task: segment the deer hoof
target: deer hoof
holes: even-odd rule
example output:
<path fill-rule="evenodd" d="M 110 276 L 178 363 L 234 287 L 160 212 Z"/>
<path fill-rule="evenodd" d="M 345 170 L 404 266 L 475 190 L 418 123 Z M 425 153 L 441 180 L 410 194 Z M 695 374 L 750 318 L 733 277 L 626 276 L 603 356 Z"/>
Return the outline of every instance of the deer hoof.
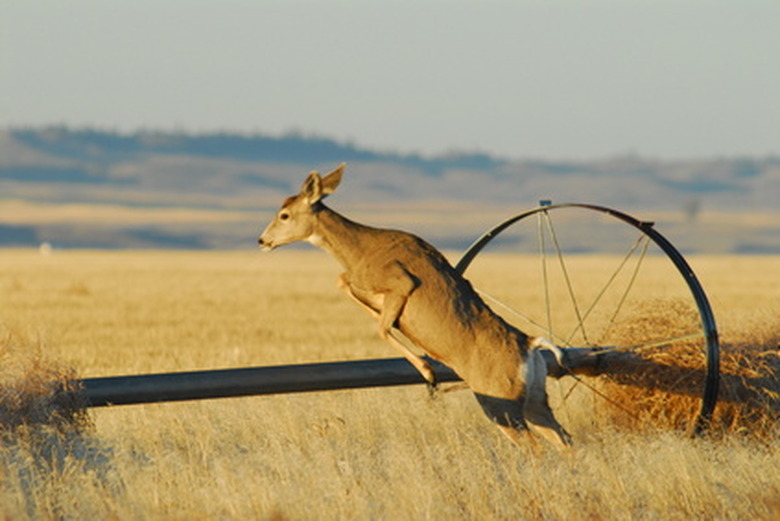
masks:
<path fill-rule="evenodd" d="M 438 382 L 434 380 L 433 382 L 429 381 L 425 384 L 428 392 L 429 398 L 433 399 L 437 399 L 440 395 L 441 388 Z"/>

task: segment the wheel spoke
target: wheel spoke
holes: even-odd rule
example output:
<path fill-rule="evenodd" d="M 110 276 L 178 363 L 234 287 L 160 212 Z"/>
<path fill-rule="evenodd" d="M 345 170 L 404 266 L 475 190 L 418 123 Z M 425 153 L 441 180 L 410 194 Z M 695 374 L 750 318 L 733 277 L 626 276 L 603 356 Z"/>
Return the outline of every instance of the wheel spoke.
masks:
<path fill-rule="evenodd" d="M 508 305 L 499 299 L 489 294 L 482 290 L 475 288 L 476 292 L 484 299 L 499 306 L 510 314 L 515 316 L 532 326 L 534 326 L 545 331 L 545 326 L 538 321 Z M 561 346 L 566 340 L 553 334 L 552 332 L 550 340 L 555 343 L 560 343 Z"/>
<path fill-rule="evenodd" d="M 577 386 L 581 384 L 589 390 L 596 396 L 613 406 L 619 409 L 637 421 L 643 423 L 648 423 L 647 420 L 632 410 L 615 400 L 614 400 L 595 386 L 590 384 L 581 377 L 575 374 L 571 373 L 569 374 L 575 381 L 575 383 L 562 398 L 562 403 L 565 403 L 572 394 Z"/>
<path fill-rule="evenodd" d="M 559 242 L 551 219 L 548 212 L 544 212 L 545 219 L 550 236 L 553 243 L 566 285 L 567 289 L 576 317 L 578 325 L 577 327 L 582 333 L 585 344 L 589 344 L 588 337 L 584 325 L 584 321 L 577 301 Z M 568 345 L 568 339 L 565 344 Z"/>
<path fill-rule="evenodd" d="M 626 347 L 635 352 L 639 352 L 659 347 L 663 347 L 678 343 L 696 339 L 705 338 L 704 331 L 698 331 L 692 333 L 661 339 L 652 340 Z"/>
<path fill-rule="evenodd" d="M 635 279 L 638 272 L 639 266 L 649 243 L 649 240 L 646 235 L 640 234 L 620 263 L 596 296 L 583 315 L 583 321 L 587 319 L 591 313 L 596 307 L 609 288 L 610 288 L 618 276 L 639 247 L 643 244 L 642 255 L 637 265 L 626 289 L 615 312 L 612 316 L 601 336 L 602 340 L 610 329 Z M 567 343 L 570 344 L 573 338 L 582 327 L 582 323 L 578 323 L 567 337 Z M 596 345 L 602 341 L 598 340 Z"/>
<path fill-rule="evenodd" d="M 604 339 L 610 331 L 623 307 L 630 292 L 637 278 L 640 269 L 646 256 L 649 245 L 649 240 L 646 240 L 643 246 L 629 281 L 614 312 L 610 318 L 600 338 Z"/>
<path fill-rule="evenodd" d="M 544 288 L 544 296 L 547 325 L 546 329 L 548 337 L 554 342 L 553 337 L 555 336 L 553 331 L 551 305 L 549 289 L 549 281 L 547 267 L 545 236 L 543 222 L 543 216 L 548 215 L 545 210 L 538 215 L 538 241 L 541 260 L 543 286 Z"/>
<path fill-rule="evenodd" d="M 601 350 L 595 351 L 591 354 L 596 356 L 608 352 L 640 352 L 655 348 L 669 346 L 678 343 L 698 339 L 702 339 L 706 338 L 703 331 L 699 331 L 673 337 L 669 337 L 660 339 L 655 339 L 627 346 L 619 346 L 606 348 Z"/>

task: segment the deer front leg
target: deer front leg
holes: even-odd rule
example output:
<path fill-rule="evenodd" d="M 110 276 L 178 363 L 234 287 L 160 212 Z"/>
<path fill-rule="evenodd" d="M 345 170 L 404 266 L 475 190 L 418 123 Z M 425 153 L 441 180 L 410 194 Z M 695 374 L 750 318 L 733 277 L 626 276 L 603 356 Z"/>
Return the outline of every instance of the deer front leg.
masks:
<path fill-rule="evenodd" d="M 372 317 L 378 320 L 380 316 L 380 312 L 357 296 L 349 282 L 349 278 L 346 273 L 342 273 L 339 277 L 337 283 L 339 288 L 346 292 L 348 296 L 356 302 L 363 308 L 370 313 Z"/>

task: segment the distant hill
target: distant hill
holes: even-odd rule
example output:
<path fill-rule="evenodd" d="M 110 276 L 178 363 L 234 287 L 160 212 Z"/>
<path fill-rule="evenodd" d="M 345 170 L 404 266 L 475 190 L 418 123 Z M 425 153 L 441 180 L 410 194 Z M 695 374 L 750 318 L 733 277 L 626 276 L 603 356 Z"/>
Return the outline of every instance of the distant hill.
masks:
<path fill-rule="evenodd" d="M 441 245 L 459 247 L 490 224 L 486 219 L 536 205 L 539 200 L 592 202 L 635 212 L 665 213 L 686 222 L 701 221 L 707 214 L 772 215 L 780 211 L 780 158 L 719 158 L 683 161 L 661 161 L 631 156 L 589 161 L 514 161 L 479 153 L 455 153 L 436 157 L 375 151 L 321 137 L 300 135 L 272 136 L 223 133 L 205 134 L 147 131 L 128 134 L 102 130 L 43 127 L 0 130 L 0 246 L 26 246 L 47 240 L 63 247 L 145 247 L 230 248 L 249 244 L 260 224 L 287 194 L 294 192 L 310 169 L 326 170 L 347 161 L 347 177 L 335 204 L 380 225 L 404 226 L 426 233 Z M 780 233 L 768 223 L 772 218 L 751 219 L 749 248 L 736 239 L 719 239 L 717 230 L 707 229 L 713 240 L 725 241 L 715 251 L 780 251 Z"/>

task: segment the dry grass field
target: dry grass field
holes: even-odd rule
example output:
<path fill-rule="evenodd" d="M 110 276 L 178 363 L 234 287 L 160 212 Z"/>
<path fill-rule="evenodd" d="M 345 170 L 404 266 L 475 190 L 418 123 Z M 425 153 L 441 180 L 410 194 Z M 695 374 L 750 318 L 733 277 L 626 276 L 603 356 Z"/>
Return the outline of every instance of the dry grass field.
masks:
<path fill-rule="evenodd" d="M 722 336 L 730 413 L 720 411 L 716 435 L 694 440 L 656 420 L 619 422 L 621 407 L 608 413 L 600 398 L 578 383 L 548 381 L 558 417 L 577 440 L 573 451 L 562 454 L 548 447 L 514 447 L 487 421 L 469 392 L 445 393 L 432 400 L 421 386 L 113 407 L 80 412 L 53 408 L 47 399 L 60 382 L 79 377 L 387 357 L 396 354 L 377 337 L 373 321 L 335 287 L 339 267 L 325 253 L 305 251 L 251 252 L 55 252 L 48 257 L 29 250 L 0 251 L 0 513 L 1 519 L 435 519 L 777 519 L 780 515 L 780 438 L 777 427 L 778 394 L 777 363 L 780 332 L 780 272 L 777 257 L 694 257 L 690 260 L 710 298 Z M 685 295 L 659 259 L 647 259 L 650 274 L 637 280 L 637 296 L 627 302 L 623 320 L 609 331 L 588 325 L 590 343 L 641 328 L 688 328 L 691 314 L 676 305 Z M 482 288 L 518 309 L 534 309 L 540 323 L 547 314 L 539 289 L 538 259 L 487 253 L 466 273 Z M 550 319 L 574 345 L 584 340 L 566 308 L 566 288 L 552 285 Z M 570 267 L 585 282 L 582 292 L 598 292 L 597 270 L 615 259 L 585 256 Z M 751 409 L 739 410 L 739 384 L 752 381 Z"/>

